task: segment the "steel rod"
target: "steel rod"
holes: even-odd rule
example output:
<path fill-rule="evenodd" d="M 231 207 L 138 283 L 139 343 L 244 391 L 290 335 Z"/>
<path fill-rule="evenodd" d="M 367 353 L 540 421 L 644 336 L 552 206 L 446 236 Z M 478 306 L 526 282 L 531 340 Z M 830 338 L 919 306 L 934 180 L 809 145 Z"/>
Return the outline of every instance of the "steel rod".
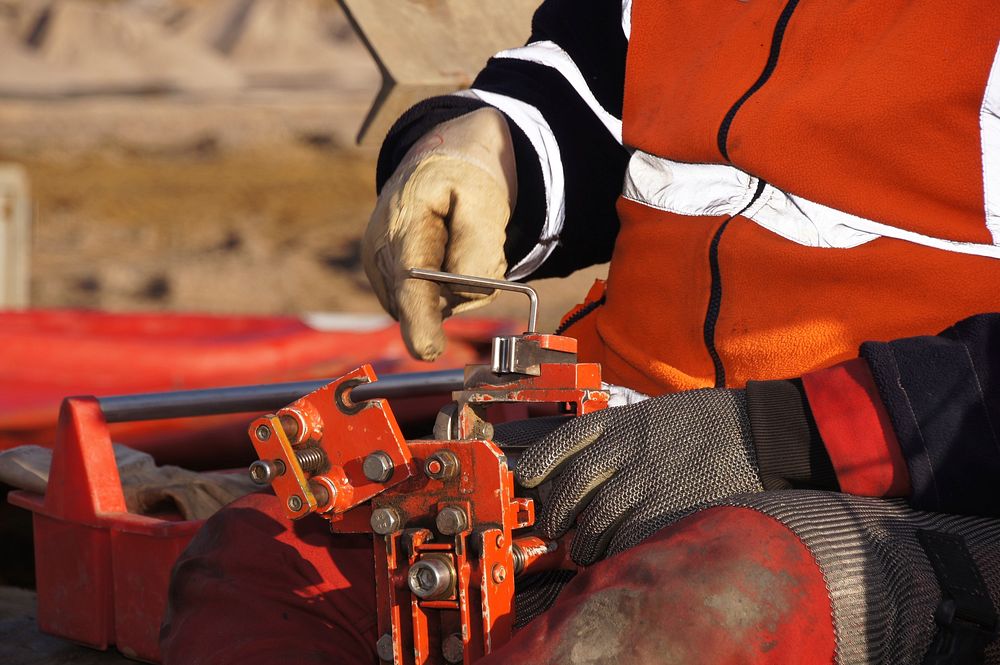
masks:
<path fill-rule="evenodd" d="M 436 282 L 509 291 L 524 294 L 529 298 L 529 315 L 527 333 L 536 333 L 538 302 L 538 296 L 534 288 L 525 284 L 508 281 L 485 278 L 414 268 L 409 268 L 408 275 L 413 278 Z"/>
<path fill-rule="evenodd" d="M 333 379 L 294 382 L 101 397 L 97 399 L 108 422 L 122 422 L 239 413 L 272 411 L 288 404 L 330 383 Z M 387 375 L 372 383 L 357 386 L 350 393 L 351 400 L 356 402 L 377 398 L 411 397 L 449 393 L 463 388 L 464 368 L 438 371 Z"/>

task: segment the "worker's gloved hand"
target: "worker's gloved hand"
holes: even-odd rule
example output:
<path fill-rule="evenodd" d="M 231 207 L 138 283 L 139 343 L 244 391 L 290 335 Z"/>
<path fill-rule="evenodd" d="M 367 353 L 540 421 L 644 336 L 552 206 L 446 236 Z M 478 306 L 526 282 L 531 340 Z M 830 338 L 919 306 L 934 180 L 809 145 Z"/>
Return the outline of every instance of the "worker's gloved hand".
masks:
<path fill-rule="evenodd" d="M 431 361 L 443 351 L 445 340 L 441 325 L 445 316 L 486 304 L 495 293 L 475 292 L 465 287 L 439 284 L 405 277 L 408 269 L 413 267 L 502 279 L 507 267 L 504 251 L 507 224 L 516 198 L 516 177 L 512 141 L 505 119 L 496 109 L 481 109 L 436 126 L 410 149 L 391 178 L 385 183 L 364 236 L 362 254 L 365 271 L 383 307 L 400 322 L 405 343 L 415 357 Z"/>
<path fill-rule="evenodd" d="M 515 468 L 518 483 L 530 489 L 552 479 L 552 487 L 535 526 L 546 536 L 554 539 L 567 531 L 579 514 L 571 555 L 576 562 L 587 566 L 603 556 L 632 547 L 673 520 L 710 501 L 735 494 L 762 490 L 743 390 L 703 389 L 662 396 L 627 406 L 616 407 L 572 419 L 524 451 Z"/>

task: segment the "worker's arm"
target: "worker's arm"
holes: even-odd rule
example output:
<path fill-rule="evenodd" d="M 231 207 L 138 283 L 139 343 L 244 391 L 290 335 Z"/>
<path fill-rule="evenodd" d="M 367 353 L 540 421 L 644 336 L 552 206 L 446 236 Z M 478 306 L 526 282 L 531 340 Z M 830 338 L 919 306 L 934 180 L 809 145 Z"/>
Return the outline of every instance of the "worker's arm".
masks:
<path fill-rule="evenodd" d="M 506 233 L 506 256 L 510 278 L 556 276 L 609 259 L 618 228 L 615 203 L 620 192 L 628 154 L 621 144 L 621 121 L 627 41 L 621 0 L 546 0 L 535 14 L 528 45 L 502 52 L 490 60 L 468 91 L 423 101 L 401 117 L 385 139 L 378 163 L 377 182 L 380 193 L 412 146 L 439 124 L 485 106 L 502 111 L 510 128 L 517 173 L 516 202 Z"/>
<path fill-rule="evenodd" d="M 546 0 L 536 13 L 528 45 L 503 52 L 491 59 L 469 90 L 424 101 L 400 118 L 384 142 L 377 169 L 378 200 L 362 244 L 362 262 L 383 308 L 400 321 L 403 338 L 413 356 L 432 361 L 444 349 L 443 318 L 485 304 L 493 294 L 407 279 L 407 269 L 412 267 L 510 279 L 561 275 L 609 259 L 618 228 L 614 204 L 619 195 L 628 154 L 621 144 L 621 118 L 624 81 L 628 3 L 624 10 L 620 0 Z"/>
<path fill-rule="evenodd" d="M 870 342 L 862 346 L 861 355 L 869 366 L 909 471 L 912 501 L 916 507 L 933 511 L 996 516 L 1000 514 L 1000 494 L 997 490 L 997 479 L 1000 475 L 1000 314 L 992 313 L 967 318 L 937 336 L 908 338 L 887 343 Z"/>
<path fill-rule="evenodd" d="M 663 526 L 712 501 L 733 494 L 772 489 L 803 488 L 825 489 L 878 497 L 907 497 L 915 507 L 931 511 L 1000 517 L 1000 493 L 995 491 L 1000 465 L 1000 314 L 984 314 L 964 320 L 939 335 L 864 344 L 859 358 L 793 380 L 750 382 L 745 390 L 707 389 L 667 395 L 573 419 L 533 446 L 519 460 L 516 471 L 519 482 L 530 488 L 552 479 L 554 485 L 537 524 L 552 538 L 567 530 L 579 515 L 573 556 L 587 564 L 607 553 L 629 548 Z"/>
<path fill-rule="evenodd" d="M 802 458 L 805 449 L 815 456 L 821 453 L 829 457 L 841 491 L 872 496 L 906 496 L 915 507 L 936 512 L 993 516 L 1000 516 L 1000 494 L 995 490 L 1000 471 L 1000 313 L 972 316 L 937 335 L 863 344 L 859 358 L 801 377 L 802 397 L 798 400 L 790 390 L 775 398 L 760 399 L 793 382 L 763 382 L 756 387 L 762 432 L 766 421 L 771 420 L 768 437 L 772 468 L 779 459 Z M 795 438 L 780 426 L 787 420 L 775 420 L 775 414 L 799 414 L 815 424 L 815 436 Z"/>

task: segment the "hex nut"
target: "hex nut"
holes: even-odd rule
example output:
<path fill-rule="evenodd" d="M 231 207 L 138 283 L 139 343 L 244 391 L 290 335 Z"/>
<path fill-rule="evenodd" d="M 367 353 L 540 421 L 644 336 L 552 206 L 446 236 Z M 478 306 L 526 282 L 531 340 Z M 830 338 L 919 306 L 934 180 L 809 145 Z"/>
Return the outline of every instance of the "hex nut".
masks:
<path fill-rule="evenodd" d="M 439 532 L 444 535 L 455 535 L 465 531 L 468 527 L 468 519 L 466 514 L 461 508 L 454 506 L 447 506 L 440 511 L 436 517 L 436 525 Z"/>
<path fill-rule="evenodd" d="M 434 480 L 449 480 L 457 476 L 460 471 L 460 464 L 458 458 L 453 452 L 446 450 L 439 450 L 428 457 L 425 462 L 424 467 L 425 475 Z"/>
<path fill-rule="evenodd" d="M 391 633 L 385 633 L 377 640 L 376 647 L 377 654 L 380 660 L 384 661 L 393 662 L 393 645 Z"/>
<path fill-rule="evenodd" d="M 388 535 L 402 529 L 402 520 L 397 511 L 389 506 L 375 509 L 372 513 L 370 520 L 370 524 L 374 532 L 379 535 Z"/>
<path fill-rule="evenodd" d="M 387 481 L 392 477 L 394 470 L 394 465 L 390 456 L 383 451 L 375 451 L 364 458 L 362 470 L 366 478 L 372 482 L 383 483 Z"/>

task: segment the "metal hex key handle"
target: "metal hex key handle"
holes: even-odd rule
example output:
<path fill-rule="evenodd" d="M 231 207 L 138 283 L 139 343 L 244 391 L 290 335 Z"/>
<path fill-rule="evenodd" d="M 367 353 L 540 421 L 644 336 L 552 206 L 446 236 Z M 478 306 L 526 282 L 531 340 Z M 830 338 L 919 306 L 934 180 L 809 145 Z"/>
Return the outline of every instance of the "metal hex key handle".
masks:
<path fill-rule="evenodd" d="M 530 286 L 510 281 L 476 277 L 416 268 L 411 268 L 408 272 L 410 277 L 434 282 L 501 290 L 522 293 L 529 298 L 529 315 L 526 333 L 531 334 L 536 332 L 538 301 L 537 292 Z"/>

